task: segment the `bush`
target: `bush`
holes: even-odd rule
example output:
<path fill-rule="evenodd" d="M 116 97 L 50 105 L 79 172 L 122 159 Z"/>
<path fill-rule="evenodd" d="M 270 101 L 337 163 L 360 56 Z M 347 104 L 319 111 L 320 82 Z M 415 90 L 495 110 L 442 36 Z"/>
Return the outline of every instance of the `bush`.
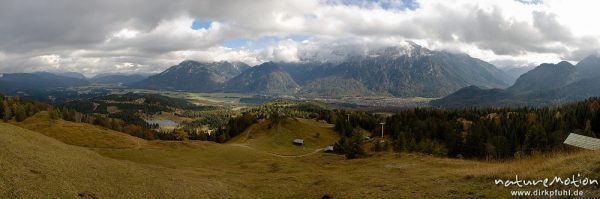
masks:
<path fill-rule="evenodd" d="M 371 148 L 371 151 L 376 152 L 387 151 L 389 148 L 388 142 L 382 142 L 384 143 L 377 141 L 375 141 L 375 142 Z"/>
<path fill-rule="evenodd" d="M 362 140 L 360 136 L 354 135 L 356 136 L 348 137 L 342 137 L 334 146 L 334 152 L 340 154 L 344 154 L 348 159 L 352 159 L 361 157 L 366 155 L 366 154 L 362 147 Z"/>
<path fill-rule="evenodd" d="M 17 106 L 16 112 L 15 114 L 15 118 L 17 122 L 21 122 L 25 120 L 27 118 L 27 114 L 25 108 L 22 106 Z"/>

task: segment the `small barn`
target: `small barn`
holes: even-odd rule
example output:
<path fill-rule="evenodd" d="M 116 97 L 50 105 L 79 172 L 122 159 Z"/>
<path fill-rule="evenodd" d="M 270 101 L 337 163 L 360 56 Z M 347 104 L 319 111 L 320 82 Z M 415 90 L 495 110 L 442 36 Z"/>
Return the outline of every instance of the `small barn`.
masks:
<path fill-rule="evenodd" d="M 293 142 L 294 145 L 297 145 L 302 146 L 304 144 L 304 140 L 302 139 L 294 139 Z"/>
<path fill-rule="evenodd" d="M 332 153 L 334 151 L 334 147 L 332 146 L 328 146 L 326 147 L 322 150 L 326 153 Z"/>
<path fill-rule="evenodd" d="M 571 132 L 564 142 L 564 144 L 586 149 L 591 150 L 600 150 L 600 139 L 595 138 L 572 133 Z"/>

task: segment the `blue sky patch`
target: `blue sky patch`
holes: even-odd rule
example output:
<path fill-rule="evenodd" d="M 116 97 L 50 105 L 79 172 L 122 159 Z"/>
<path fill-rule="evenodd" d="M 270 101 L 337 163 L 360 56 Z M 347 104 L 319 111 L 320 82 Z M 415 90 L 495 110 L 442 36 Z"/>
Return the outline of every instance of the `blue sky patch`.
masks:
<path fill-rule="evenodd" d="M 247 47 L 251 49 L 260 49 L 264 48 L 269 45 L 284 40 L 290 39 L 299 42 L 310 39 L 312 36 L 297 34 L 285 36 L 264 36 L 256 39 L 252 39 L 240 38 L 229 40 L 223 43 L 222 46 L 229 48 L 234 48 Z"/>
<path fill-rule="evenodd" d="M 360 7 L 365 7 L 370 8 L 368 7 L 378 6 L 384 9 L 389 10 L 414 10 L 420 7 L 417 1 L 418 0 L 330 0 L 329 3 L 335 4 L 340 3 L 346 5 L 352 5 Z"/>
<path fill-rule="evenodd" d="M 250 43 L 250 47 L 256 49 L 261 49 L 272 43 L 279 41 L 282 38 L 275 36 L 265 36 L 251 41 Z"/>
<path fill-rule="evenodd" d="M 515 0 L 524 4 L 542 4 L 543 2 L 543 0 Z"/>
<path fill-rule="evenodd" d="M 191 28 L 195 30 L 204 29 L 208 29 L 210 26 L 212 22 L 210 21 L 202 21 L 194 20 L 192 23 Z"/>
<path fill-rule="evenodd" d="M 239 48 L 245 45 L 248 41 L 248 40 L 243 38 L 240 38 L 236 39 L 230 40 L 224 43 L 223 46 L 230 48 Z"/>
<path fill-rule="evenodd" d="M 289 38 L 297 42 L 301 42 L 305 40 L 307 40 L 311 37 L 307 35 L 297 35 L 295 34 L 288 37 Z"/>

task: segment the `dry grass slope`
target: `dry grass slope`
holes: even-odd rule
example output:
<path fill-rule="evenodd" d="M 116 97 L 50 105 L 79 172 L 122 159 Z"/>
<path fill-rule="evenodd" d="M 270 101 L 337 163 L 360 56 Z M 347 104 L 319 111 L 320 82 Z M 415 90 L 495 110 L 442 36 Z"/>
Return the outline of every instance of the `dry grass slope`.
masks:
<path fill-rule="evenodd" d="M 508 198 L 511 189 L 494 185 L 494 178 L 513 178 L 516 173 L 523 178 L 543 178 L 557 175 L 565 177 L 578 173 L 591 178 L 600 178 L 600 153 L 585 151 L 539 156 L 504 162 L 492 162 L 439 158 L 425 155 L 387 152 L 375 153 L 369 158 L 350 160 L 338 155 L 320 153 L 294 158 L 280 157 L 272 153 L 296 153 L 294 146 L 289 143 L 291 137 L 302 136 L 316 148 L 337 140 L 329 126 L 312 121 L 302 120 L 288 120 L 268 130 L 267 123 L 256 125 L 228 144 L 196 141 L 148 141 L 139 148 L 104 147 L 92 149 L 69 145 L 39 133 L 0 122 L 0 198 L 36 198 L 40 197 L 67 198 L 79 195 L 103 198 L 319 198 L 326 194 L 336 198 L 463 198 L 467 197 Z M 65 139 L 73 144 L 90 143 L 99 136 L 114 136 L 109 133 L 90 135 L 86 133 L 66 133 L 73 138 Z M 597 187 L 585 188 L 588 197 L 598 196 Z M 39 128 L 49 130 L 54 128 L 71 131 L 63 125 Z M 310 138 L 315 131 L 323 131 L 318 139 Z M 34 125 L 30 120 L 22 125 Z M 252 147 L 238 147 L 245 144 Z M 70 139 L 81 140 L 76 143 Z M 283 133 L 294 135 L 277 135 Z M 44 119 L 38 118 L 42 124 Z"/>
<path fill-rule="evenodd" d="M 81 196 L 103 198 L 148 198 L 189 197 L 193 198 L 210 197 L 234 197 L 226 192 L 234 189 L 226 184 L 207 179 L 200 173 L 193 173 L 148 165 L 139 164 L 111 159 L 84 148 L 68 145 L 44 135 L 4 123 L 0 123 L 0 171 L 0 198 L 37 198 L 41 197 L 54 198 L 71 198 Z"/>
<path fill-rule="evenodd" d="M 61 120 L 50 120 L 47 112 L 41 112 L 20 123 L 12 123 L 16 125 L 30 130 L 39 132 L 45 135 L 59 140 L 67 144 L 92 148 L 135 148 L 146 143 L 145 140 L 119 132 L 89 124 L 83 123 L 78 123 Z"/>

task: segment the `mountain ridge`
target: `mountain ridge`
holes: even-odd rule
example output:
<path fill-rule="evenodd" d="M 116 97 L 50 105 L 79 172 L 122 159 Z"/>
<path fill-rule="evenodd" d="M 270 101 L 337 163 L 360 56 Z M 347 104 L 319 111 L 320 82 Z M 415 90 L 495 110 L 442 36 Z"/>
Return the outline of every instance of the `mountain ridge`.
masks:
<path fill-rule="evenodd" d="M 431 102 L 432 106 L 451 107 L 478 106 L 503 106 L 507 105 L 530 106 L 538 106 L 559 104 L 574 100 L 580 100 L 586 98 L 600 95 L 600 89 L 597 88 L 596 84 L 600 79 L 600 56 L 593 54 L 574 65 L 566 61 L 562 61 L 556 64 L 541 64 L 534 69 L 520 76 L 513 86 L 500 91 L 511 95 L 492 97 L 495 93 L 491 91 L 479 91 L 468 88 L 461 89 L 443 98 Z"/>
<path fill-rule="evenodd" d="M 156 89 L 177 90 L 182 90 L 198 92 L 212 92 L 222 90 L 225 83 L 228 79 L 232 78 L 248 68 L 249 66 L 241 62 L 212 62 L 212 63 L 187 60 L 175 65 L 160 73 L 149 77 L 146 79 L 139 82 L 130 84 L 130 86 L 136 87 Z"/>
<path fill-rule="evenodd" d="M 233 92 L 255 93 L 262 94 L 294 94 L 299 90 L 300 86 L 293 80 L 291 76 L 278 65 L 272 62 L 267 62 L 246 70 L 237 76 L 231 79 L 226 83 L 225 90 Z"/>

